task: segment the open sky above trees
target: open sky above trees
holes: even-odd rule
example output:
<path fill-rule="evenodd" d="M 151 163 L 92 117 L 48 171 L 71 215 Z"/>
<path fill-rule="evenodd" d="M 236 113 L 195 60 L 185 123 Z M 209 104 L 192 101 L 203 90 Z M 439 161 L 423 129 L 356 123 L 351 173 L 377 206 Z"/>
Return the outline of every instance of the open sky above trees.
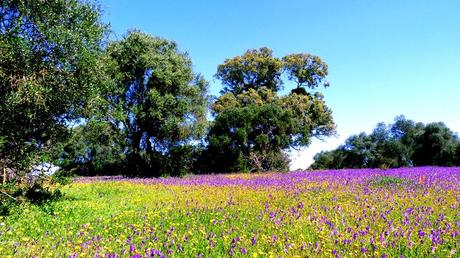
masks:
<path fill-rule="evenodd" d="M 460 132 L 460 122 L 458 118 L 460 87 L 460 50 L 458 46 L 460 42 L 460 17 L 457 13 L 460 7 L 460 2 L 452 0 L 432 1 L 346 1 L 292 1 L 288 4 L 282 1 L 232 1 L 226 2 L 182 1 L 166 2 L 145 0 L 132 2 L 117 0 L 102 0 L 101 4 L 104 11 L 104 20 L 111 24 L 114 39 L 121 39 L 127 30 L 134 28 L 178 42 L 180 49 L 187 50 L 193 60 L 194 70 L 202 74 L 210 83 L 210 92 L 217 96 L 222 88 L 221 82 L 213 77 L 218 66 L 227 58 L 239 55 L 248 49 L 266 46 L 272 49 L 275 56 L 283 56 L 290 53 L 305 52 L 320 56 L 330 66 L 328 79 L 332 87 L 322 90 L 337 125 L 338 138 L 330 138 L 325 142 L 316 141 L 304 151 L 292 153 L 291 169 L 309 167 L 314 154 L 322 150 L 334 149 L 349 136 L 363 131 L 370 132 L 378 122 L 392 123 L 394 117 L 401 114 L 412 120 L 427 123 L 441 120 L 453 131 Z M 295 85 L 285 84 L 286 93 Z"/>

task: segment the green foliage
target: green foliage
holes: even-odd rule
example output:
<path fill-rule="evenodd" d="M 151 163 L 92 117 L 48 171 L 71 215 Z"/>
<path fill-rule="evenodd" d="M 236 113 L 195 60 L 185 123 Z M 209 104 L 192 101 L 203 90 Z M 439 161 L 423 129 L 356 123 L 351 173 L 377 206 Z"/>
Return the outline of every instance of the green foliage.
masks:
<path fill-rule="evenodd" d="M 187 173 L 194 167 L 194 161 L 199 150 L 195 143 L 203 137 L 207 124 L 206 115 L 208 104 L 207 83 L 202 76 L 193 72 L 191 60 L 187 54 L 179 51 L 175 42 L 156 37 L 137 31 L 131 31 L 122 40 L 112 42 L 108 45 L 101 59 L 104 64 L 102 68 L 104 73 L 97 96 L 91 99 L 91 110 L 86 114 L 87 118 L 78 126 L 70 130 L 72 137 L 56 149 L 55 157 L 64 168 L 86 175 L 121 174 L 132 176 L 147 176 L 180 175 Z"/>
<path fill-rule="evenodd" d="M 414 149 L 413 159 L 415 164 L 420 165 L 431 165 L 452 166 L 456 164 L 456 152 L 460 143 L 458 138 L 444 123 L 441 122 L 437 123 L 433 123 L 426 125 L 422 134 L 419 135 L 416 140 L 416 145 Z"/>
<path fill-rule="evenodd" d="M 455 158 L 456 156 L 455 160 L 456 164 L 460 164 L 460 144 L 459 144 L 456 149 L 456 154 Z"/>
<path fill-rule="evenodd" d="M 242 107 L 235 107 L 226 109 L 217 116 L 209 133 L 208 140 L 210 145 L 208 151 L 212 151 L 211 155 L 218 166 L 215 171 L 246 171 L 256 169 L 263 170 L 285 170 L 287 167 L 287 161 L 283 162 L 277 162 L 279 166 L 275 166 L 269 157 L 276 156 L 274 152 L 288 147 L 291 141 L 289 135 L 294 133 L 295 127 L 293 123 L 293 116 L 279 105 L 272 103 L 261 105 L 250 105 Z M 254 163 L 253 167 L 249 163 Z"/>
<path fill-rule="evenodd" d="M 102 52 L 104 35 L 108 27 L 101 22 L 101 14 L 99 8 L 92 3 L 73 0 L 37 1 L 7 0 L 0 3 L 0 157 L 0 168 L 2 183 L 0 187 L 0 213 L 7 213 L 12 207 L 27 202 L 40 204 L 59 197 L 59 185 L 65 181 L 63 177 L 53 179 L 45 175 L 36 176 L 28 175 L 34 165 L 49 161 L 52 150 L 57 143 L 63 141 L 68 136 L 66 127 L 68 122 L 82 116 L 88 108 L 89 101 L 98 90 L 102 68 L 100 56 Z"/>
<path fill-rule="evenodd" d="M 8 215 L 11 208 L 19 202 L 16 198 L 16 196 L 20 195 L 18 193 L 18 189 L 17 185 L 11 182 L 8 182 L 10 183 L 0 185 L 0 216 L 3 216 Z"/>
<path fill-rule="evenodd" d="M 302 53 L 292 54 L 283 57 L 284 65 L 290 79 L 297 83 L 297 88 L 304 86 L 312 89 L 318 87 L 321 83 L 328 73 L 328 67 L 326 63 L 322 61 L 320 57 L 308 54 Z M 330 86 L 327 82 L 323 86 Z"/>
<path fill-rule="evenodd" d="M 2 151 L 2 150 L 6 144 L 6 140 L 4 136 L 0 136 L 0 151 Z"/>
<path fill-rule="evenodd" d="M 163 156 L 162 161 L 163 159 L 162 167 L 162 175 L 173 176 L 183 176 L 192 172 L 195 171 L 195 166 L 197 158 L 200 154 L 201 149 L 199 147 L 191 145 L 182 145 L 180 146 L 175 146 L 171 148 L 167 156 Z"/>
<path fill-rule="evenodd" d="M 14 168 L 19 172 L 27 171 L 32 163 L 37 161 L 36 153 L 49 148 L 53 142 L 59 141 L 67 121 L 79 116 L 97 84 L 100 70 L 99 56 L 106 27 L 100 20 L 100 11 L 97 6 L 90 3 L 71 0 L 57 0 L 44 4 L 40 1 L 9 0 L 0 2 L 0 75 L 0 134 L 4 146 L 0 150 L 2 166 Z"/>
<path fill-rule="evenodd" d="M 398 177 L 390 176 L 378 176 L 380 177 L 376 177 L 370 180 L 370 185 L 376 187 L 382 187 L 386 188 L 391 187 L 398 187 L 409 184 L 414 183 L 406 179 Z"/>
<path fill-rule="evenodd" d="M 187 54 L 179 51 L 175 42 L 151 36 L 137 31 L 129 32 L 121 41 L 112 42 L 107 48 L 106 56 L 112 81 L 105 94 L 106 105 L 111 107 L 107 110 L 108 114 L 97 115 L 107 122 L 111 124 L 114 130 L 119 130 L 128 143 L 127 150 L 122 152 L 128 156 L 129 165 L 132 175 L 159 176 L 171 170 L 172 174 L 182 173 L 182 168 L 177 167 L 174 159 L 182 152 L 187 153 L 184 146 L 188 145 L 202 137 L 207 124 L 206 115 L 208 100 L 206 95 L 207 83 L 202 76 L 194 73 L 192 69 L 192 63 Z"/>
<path fill-rule="evenodd" d="M 222 64 L 218 66 L 216 78 L 220 79 L 225 86 L 222 93 L 230 93 L 237 95 L 245 92 L 251 89 L 257 89 L 264 87 L 274 92 L 276 92 L 282 88 L 283 84 L 281 77 L 284 71 L 286 72 L 289 80 L 293 81 L 297 84 L 297 88 L 292 92 L 301 93 L 306 93 L 306 90 L 298 90 L 304 86 L 313 89 L 319 86 L 328 73 L 328 67 L 326 63 L 322 61 L 320 57 L 304 53 L 291 54 L 281 58 L 273 57 L 273 51 L 267 47 L 263 47 L 258 49 L 253 49 L 246 51 L 243 55 L 228 59 Z M 330 86 L 326 81 L 323 86 Z"/>
<path fill-rule="evenodd" d="M 314 162 L 310 167 L 310 169 L 321 170 L 319 169 L 338 168 L 344 168 L 348 166 L 349 166 L 348 161 L 348 159 L 349 155 L 347 155 L 346 150 L 339 148 L 338 149 L 331 151 L 322 151 L 314 155 L 313 160 L 314 158 Z"/>
<path fill-rule="evenodd" d="M 222 93 L 226 93 L 229 92 L 235 95 L 242 93 L 250 89 L 257 89 L 261 87 L 265 87 L 275 92 L 280 89 L 282 83 L 281 78 L 283 63 L 280 59 L 272 56 L 272 50 L 266 47 L 246 51 L 243 55 L 228 59 L 222 64 L 218 66 L 216 77 L 222 81 L 225 87 Z"/>
<path fill-rule="evenodd" d="M 215 117 L 207 138 L 209 144 L 203 154 L 201 165 L 205 167 L 201 170 L 210 172 L 287 170 L 289 162 L 288 156 L 284 153 L 287 149 L 307 146 L 313 136 L 319 138 L 333 134 L 335 130 L 331 110 L 326 106 L 321 93 L 308 93 L 303 87 L 314 88 L 318 86 L 327 74 L 327 66 L 320 58 L 306 54 L 293 54 L 280 59 L 272 56 L 272 51 L 266 48 L 248 50 L 245 54 L 227 60 L 218 67 L 216 77 L 221 80 L 225 86 L 222 96 L 218 98 L 212 106 L 212 110 Z M 297 82 L 297 90 L 286 96 L 280 96 L 276 94 L 283 84 L 281 77 L 283 72 L 287 72 L 288 79 Z"/>
<path fill-rule="evenodd" d="M 306 54 L 293 54 L 280 58 L 274 57 L 268 48 L 249 50 L 241 56 L 229 59 L 219 66 L 216 76 L 225 86 L 224 93 L 212 107 L 216 119 L 207 137 L 210 146 L 198 145 L 206 132 L 208 124 L 206 116 L 208 106 L 207 83 L 201 75 L 194 73 L 190 57 L 178 49 L 176 43 L 137 31 L 130 32 L 121 40 L 107 43 L 103 41 L 107 28 L 100 20 L 100 9 L 92 3 L 73 0 L 56 0 L 45 5 L 35 1 L 11 0 L 2 2 L 0 10 L 0 55 L 0 96 L 3 101 L 0 106 L 0 165 L 23 175 L 35 164 L 52 161 L 69 173 L 75 172 L 87 175 L 120 173 L 129 169 L 129 174 L 135 176 L 181 175 L 197 168 L 197 157 L 217 157 L 207 167 L 214 170 L 218 166 L 225 166 L 222 171 L 237 170 L 248 171 L 286 170 L 289 162 L 284 150 L 308 145 L 312 137 L 330 136 L 334 131 L 332 116 L 320 93 L 309 93 L 305 88 L 316 89 L 327 75 L 327 66 L 319 57 Z M 290 95 L 281 97 L 276 92 L 283 87 L 283 73 L 298 86 Z"/>
<path fill-rule="evenodd" d="M 41 176 L 35 177 L 28 176 L 27 178 L 17 179 L 8 182 L 8 183 L 0 185 L 0 216 L 8 215 L 13 208 L 27 202 L 34 204 L 44 204 L 44 203 L 60 199 L 62 196 L 60 189 L 59 190 L 60 183 L 67 183 L 70 181 L 62 176 L 56 177 Z"/>
<path fill-rule="evenodd" d="M 442 123 L 432 123 L 425 126 L 421 123 L 416 123 L 401 116 L 396 118 L 394 123 L 388 126 L 380 122 L 370 135 L 363 133 L 349 137 L 346 141 L 344 145 L 338 147 L 336 150 L 318 153 L 314 157 L 315 162 L 311 166 L 312 169 L 345 168 L 380 168 L 435 165 L 442 166 L 451 166 L 460 164 L 458 157 L 458 150 L 460 142 L 457 136 Z"/>
<path fill-rule="evenodd" d="M 64 171 L 68 171 L 76 173 L 80 175 L 95 175 L 118 174 L 123 173 L 126 168 L 126 153 L 128 146 L 123 131 L 109 123 L 105 121 L 100 121 L 95 119 L 91 119 L 83 124 L 69 129 L 71 136 L 67 141 L 57 144 L 54 149 L 55 160 L 55 164 L 59 165 Z"/>

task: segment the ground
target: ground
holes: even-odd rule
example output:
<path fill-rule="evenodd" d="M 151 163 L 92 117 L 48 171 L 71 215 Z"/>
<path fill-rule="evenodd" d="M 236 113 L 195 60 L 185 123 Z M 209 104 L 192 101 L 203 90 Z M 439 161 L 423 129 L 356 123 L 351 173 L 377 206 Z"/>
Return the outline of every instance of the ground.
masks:
<path fill-rule="evenodd" d="M 64 187 L 62 200 L 43 205 L 26 205 L 16 209 L 8 217 L 0 217 L 0 256 L 31 257 L 61 256 L 82 257 L 92 256 L 107 257 L 146 257 L 155 256 L 178 257 L 219 257 L 226 256 L 275 257 L 314 257 L 318 256 L 359 257 L 392 257 L 401 255 L 405 257 L 437 256 L 442 257 L 458 257 L 460 250 L 460 168 L 444 168 L 426 167 L 388 170 L 334 170 L 328 171 L 256 174 L 238 174 L 156 179 L 126 179 L 118 177 L 80 178 L 73 183 Z"/>

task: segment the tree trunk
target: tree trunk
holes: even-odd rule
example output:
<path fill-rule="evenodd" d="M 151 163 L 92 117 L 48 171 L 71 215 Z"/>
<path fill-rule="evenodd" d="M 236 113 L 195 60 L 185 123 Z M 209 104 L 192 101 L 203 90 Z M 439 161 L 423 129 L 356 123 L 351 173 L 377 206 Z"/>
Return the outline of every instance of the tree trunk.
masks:
<path fill-rule="evenodd" d="M 146 143 L 146 147 L 147 147 L 146 151 L 148 156 L 150 160 L 149 159 L 150 163 L 150 165 L 151 167 L 154 161 L 154 152 L 152 144 L 149 138 L 148 140 L 147 138 Z"/>
<path fill-rule="evenodd" d="M 140 145 L 142 137 L 142 135 L 138 132 L 133 132 L 131 135 L 131 141 L 132 139 L 131 145 L 133 153 L 132 152 L 132 157 L 131 161 L 133 166 L 135 166 L 131 169 L 135 169 L 134 176 L 138 176 L 144 168 L 143 167 L 141 153 Z"/>

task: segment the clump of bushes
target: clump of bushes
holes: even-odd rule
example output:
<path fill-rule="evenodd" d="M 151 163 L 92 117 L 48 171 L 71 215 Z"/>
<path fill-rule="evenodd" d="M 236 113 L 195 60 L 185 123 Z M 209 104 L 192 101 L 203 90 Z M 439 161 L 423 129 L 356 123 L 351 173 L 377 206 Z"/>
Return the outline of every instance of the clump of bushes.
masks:
<path fill-rule="evenodd" d="M 37 176 L 29 176 L 22 178 L 14 178 L 5 183 L 0 184 L 0 216 L 5 216 L 9 214 L 11 209 L 16 206 L 25 203 L 29 203 L 39 205 L 62 198 L 62 194 L 60 190 L 61 186 L 70 182 L 70 178 L 66 174 L 59 173 L 52 176 L 41 175 Z"/>

